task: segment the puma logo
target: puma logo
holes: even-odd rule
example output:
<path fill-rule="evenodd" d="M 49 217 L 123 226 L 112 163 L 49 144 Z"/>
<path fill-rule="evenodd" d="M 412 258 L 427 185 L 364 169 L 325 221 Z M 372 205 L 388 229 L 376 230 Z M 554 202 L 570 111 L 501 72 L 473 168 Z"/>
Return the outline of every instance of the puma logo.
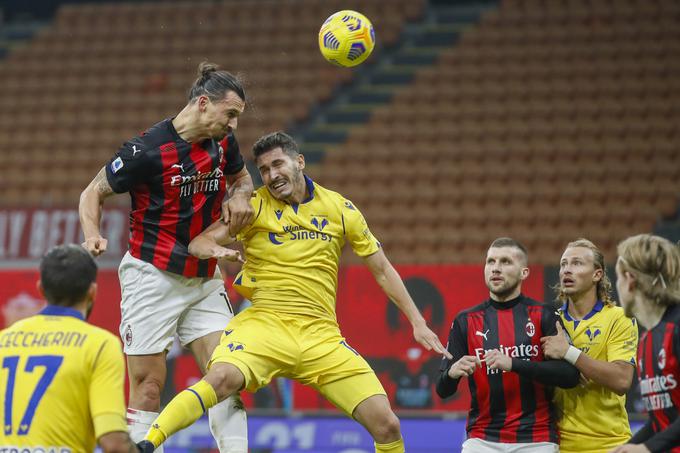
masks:
<path fill-rule="evenodd" d="M 485 341 L 489 341 L 488 340 L 487 336 L 490 330 L 488 329 L 483 333 L 479 331 L 476 331 L 475 335 L 483 337 Z"/>

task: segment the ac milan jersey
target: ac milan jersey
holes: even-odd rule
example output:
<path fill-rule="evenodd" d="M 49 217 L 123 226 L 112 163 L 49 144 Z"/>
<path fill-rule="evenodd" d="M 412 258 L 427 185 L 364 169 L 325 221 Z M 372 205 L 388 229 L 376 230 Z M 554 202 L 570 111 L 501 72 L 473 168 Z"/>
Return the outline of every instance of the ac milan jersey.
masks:
<path fill-rule="evenodd" d="M 668 308 L 658 325 L 643 334 L 638 347 L 638 364 L 640 392 L 649 415 L 652 429 L 655 434 L 665 430 L 673 423 L 678 421 L 680 402 L 680 388 L 678 381 L 680 377 L 680 306 L 675 305 Z M 680 438 L 676 437 L 675 442 L 669 439 L 662 439 L 670 436 L 659 436 L 659 441 L 666 440 L 662 445 L 656 445 L 656 435 L 646 441 L 644 445 L 659 447 L 649 449 L 653 451 L 671 451 L 675 453 L 680 453 Z"/>
<path fill-rule="evenodd" d="M 179 136 L 169 118 L 152 127 L 140 136 L 125 143 L 105 167 L 108 181 L 113 190 L 118 193 L 129 192 L 131 197 L 130 232 L 129 249 L 132 256 L 150 263 L 160 269 L 189 277 L 206 277 L 214 275 L 216 260 L 199 260 L 188 253 L 188 245 L 192 239 L 218 219 L 221 213 L 221 204 L 226 194 L 226 174 L 237 174 L 245 166 L 235 137 L 231 133 L 220 141 L 209 139 L 191 145 Z"/>
<path fill-rule="evenodd" d="M 553 403 L 553 387 L 546 386 L 516 373 L 490 369 L 483 363 L 468 379 L 471 397 L 471 407 L 467 423 L 468 437 L 506 443 L 558 442 L 555 407 Z M 510 357 L 530 361 L 544 361 L 540 340 L 541 336 L 556 335 L 556 322 L 560 319 L 553 308 L 521 295 L 517 298 L 503 303 L 490 300 L 460 313 L 454 320 L 449 337 L 448 349 L 453 356 L 452 360 L 443 359 L 442 370 L 446 370 L 464 355 L 473 355 L 483 360 L 486 351 L 497 349 Z"/>

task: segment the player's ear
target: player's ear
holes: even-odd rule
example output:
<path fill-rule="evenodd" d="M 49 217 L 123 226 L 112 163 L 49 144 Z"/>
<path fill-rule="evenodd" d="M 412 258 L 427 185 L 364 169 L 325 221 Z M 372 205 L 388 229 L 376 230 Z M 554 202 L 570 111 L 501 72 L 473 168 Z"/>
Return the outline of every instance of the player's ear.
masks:
<path fill-rule="evenodd" d="M 598 268 L 599 269 L 595 269 L 595 271 L 593 275 L 593 282 L 597 283 L 598 282 L 602 280 L 604 273 L 604 271 L 603 270 Z"/>
<path fill-rule="evenodd" d="M 87 293 L 88 298 L 90 301 L 94 301 L 96 297 L 97 291 L 97 284 L 96 282 L 92 282 L 90 286 Z"/>
<path fill-rule="evenodd" d="M 299 170 L 303 170 L 305 167 L 305 159 L 303 154 L 298 154 L 297 158 L 298 160 L 298 168 Z"/>
<path fill-rule="evenodd" d="M 196 102 L 199 110 L 201 112 L 205 112 L 208 104 L 210 101 L 207 95 L 202 95 L 200 96 L 199 96 Z"/>
<path fill-rule="evenodd" d="M 44 299 L 45 297 L 44 290 L 41 280 L 38 280 L 36 283 L 36 287 L 40 296 Z"/>
<path fill-rule="evenodd" d="M 528 267 L 523 267 L 525 268 L 522 268 L 520 277 L 522 281 L 528 278 L 530 271 Z"/>

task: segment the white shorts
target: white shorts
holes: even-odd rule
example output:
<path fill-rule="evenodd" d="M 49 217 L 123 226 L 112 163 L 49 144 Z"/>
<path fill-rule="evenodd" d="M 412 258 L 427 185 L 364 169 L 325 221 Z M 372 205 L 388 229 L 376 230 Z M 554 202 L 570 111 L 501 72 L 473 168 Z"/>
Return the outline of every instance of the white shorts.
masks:
<path fill-rule="evenodd" d="M 124 352 L 128 355 L 139 355 L 154 354 L 169 350 L 172 345 L 174 336 L 178 335 L 181 344 L 185 346 L 196 339 L 211 333 L 223 330 L 234 314 L 218 268 L 213 278 L 190 278 L 160 270 L 151 264 L 131 256 L 128 251 L 123 258 L 119 267 L 119 277 L 122 296 L 120 334 L 124 344 Z"/>
<path fill-rule="evenodd" d="M 559 453 L 559 445 L 549 442 L 523 443 L 506 443 L 492 442 L 476 438 L 470 438 L 465 441 L 462 446 L 462 453 Z"/>

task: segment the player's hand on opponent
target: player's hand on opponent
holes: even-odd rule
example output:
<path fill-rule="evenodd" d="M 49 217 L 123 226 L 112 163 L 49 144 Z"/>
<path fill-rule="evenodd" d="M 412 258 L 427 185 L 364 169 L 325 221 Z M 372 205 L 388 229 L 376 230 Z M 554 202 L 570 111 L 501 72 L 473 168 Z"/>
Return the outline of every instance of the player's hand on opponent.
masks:
<path fill-rule="evenodd" d="M 561 325 L 559 321 L 556 324 L 557 331 L 556 335 L 543 337 L 540 340 L 542 345 L 543 353 L 546 358 L 560 360 L 564 358 L 570 345 L 567 339 L 567 335 Z"/>
<path fill-rule="evenodd" d="M 98 256 L 102 254 L 106 251 L 107 247 L 107 239 L 100 236 L 86 238 L 84 242 L 81 245 L 94 257 Z"/>
<path fill-rule="evenodd" d="M 453 379 L 458 379 L 464 376 L 469 376 L 473 374 L 477 367 L 481 367 L 481 362 L 478 357 L 469 355 L 467 355 L 462 357 L 449 368 L 448 372 L 448 376 Z"/>
<path fill-rule="evenodd" d="M 219 260 L 225 260 L 235 262 L 239 262 L 243 264 L 245 262 L 239 250 L 234 250 L 224 247 L 216 246 L 211 249 L 212 254 L 211 258 L 216 258 Z"/>
<path fill-rule="evenodd" d="M 511 371 L 512 367 L 512 358 L 505 354 L 504 354 L 497 349 L 493 349 L 486 352 L 484 359 L 488 368 L 493 369 L 499 369 L 503 371 Z"/>
<path fill-rule="evenodd" d="M 614 449 L 609 452 L 611 453 L 651 453 L 649 449 L 643 444 L 625 444 Z"/>
<path fill-rule="evenodd" d="M 222 208 L 224 222 L 229 225 L 229 235 L 234 236 L 253 221 L 255 213 L 249 198 L 239 196 L 235 196 L 223 203 Z"/>
<path fill-rule="evenodd" d="M 420 343 L 427 351 L 433 350 L 439 354 L 444 355 L 448 359 L 452 359 L 453 357 L 449 352 L 442 344 L 436 334 L 428 328 L 425 323 L 414 326 L 414 337 L 418 343 Z"/>

